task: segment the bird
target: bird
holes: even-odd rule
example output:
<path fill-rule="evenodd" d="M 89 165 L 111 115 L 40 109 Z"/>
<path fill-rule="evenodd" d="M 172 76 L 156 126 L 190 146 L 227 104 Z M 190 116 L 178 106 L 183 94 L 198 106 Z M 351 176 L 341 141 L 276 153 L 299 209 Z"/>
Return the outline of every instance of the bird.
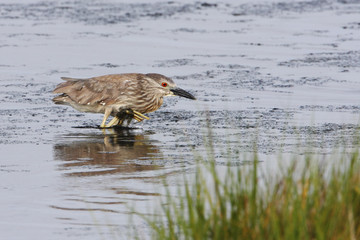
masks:
<path fill-rule="evenodd" d="M 176 86 L 175 82 L 170 78 L 157 73 L 149 73 L 145 74 L 139 73 L 126 73 L 122 74 L 113 74 L 94 77 L 81 79 L 77 78 L 61 77 L 65 82 L 58 84 L 53 91 L 54 94 L 61 94 L 54 97 L 52 101 L 56 104 L 68 105 L 81 112 L 100 113 L 105 114 L 99 128 L 108 128 L 116 126 L 122 126 L 126 123 L 128 127 L 133 118 L 139 122 L 150 118 L 143 114 L 155 111 L 163 104 L 163 97 L 168 96 L 178 96 L 194 100 L 197 100 L 192 94 Z M 113 115 L 113 119 L 106 124 L 108 117 Z"/>

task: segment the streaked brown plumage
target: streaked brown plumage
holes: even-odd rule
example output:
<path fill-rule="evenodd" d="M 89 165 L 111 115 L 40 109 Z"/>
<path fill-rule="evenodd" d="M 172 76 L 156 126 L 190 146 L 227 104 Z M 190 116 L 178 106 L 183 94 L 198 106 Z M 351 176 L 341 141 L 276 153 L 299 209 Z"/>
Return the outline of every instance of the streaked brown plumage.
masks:
<path fill-rule="evenodd" d="M 100 127 L 110 127 L 116 125 L 122 125 L 126 119 L 128 123 L 134 118 L 139 121 L 150 119 L 142 114 L 155 111 L 162 105 L 164 96 L 171 96 L 176 95 L 195 100 L 194 96 L 180 88 L 177 88 L 175 83 L 169 78 L 159 74 L 152 73 L 148 74 L 130 73 L 127 74 L 117 74 L 95 77 L 86 79 L 62 78 L 65 82 L 61 83 L 54 89 L 53 93 L 59 93 L 62 94 L 53 98 L 54 103 L 69 105 L 82 112 L 104 113 L 104 117 Z M 111 115 L 115 118 L 106 125 L 107 119 Z"/>

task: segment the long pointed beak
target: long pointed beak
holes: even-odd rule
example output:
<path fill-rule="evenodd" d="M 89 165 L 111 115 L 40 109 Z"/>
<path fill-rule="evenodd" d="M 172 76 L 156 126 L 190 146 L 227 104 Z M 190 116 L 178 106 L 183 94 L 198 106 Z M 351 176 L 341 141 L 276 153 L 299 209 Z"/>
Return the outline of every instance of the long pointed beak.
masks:
<path fill-rule="evenodd" d="M 183 97 L 194 100 L 196 100 L 196 99 L 193 95 L 186 91 L 180 88 L 176 88 L 178 87 L 174 88 L 170 89 L 170 90 L 173 94 L 178 96 Z"/>

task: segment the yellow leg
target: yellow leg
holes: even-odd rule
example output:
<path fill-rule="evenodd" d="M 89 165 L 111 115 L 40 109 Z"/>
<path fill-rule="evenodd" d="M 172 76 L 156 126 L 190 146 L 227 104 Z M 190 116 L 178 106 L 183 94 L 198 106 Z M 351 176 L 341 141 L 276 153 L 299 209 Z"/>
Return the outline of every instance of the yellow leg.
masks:
<path fill-rule="evenodd" d="M 145 119 L 149 120 L 150 118 L 144 115 L 137 111 L 133 110 L 133 112 L 134 116 L 135 116 L 143 120 Z"/>
<path fill-rule="evenodd" d="M 132 117 L 139 122 L 143 121 L 144 119 L 139 117 L 135 115 Z"/>
<path fill-rule="evenodd" d="M 120 119 L 119 120 L 119 121 L 117 125 L 120 126 L 122 126 L 124 119 L 124 118 Z"/>
<path fill-rule="evenodd" d="M 101 130 L 104 135 L 106 135 L 106 131 L 103 127 Z"/>
<path fill-rule="evenodd" d="M 104 115 L 103 120 L 100 126 L 102 128 L 106 127 L 105 125 L 106 121 L 110 115 L 112 111 L 110 108 L 107 108 L 105 111 Z"/>
<path fill-rule="evenodd" d="M 118 124 L 120 120 L 116 115 L 108 124 L 107 123 L 105 127 L 111 127 Z"/>
<path fill-rule="evenodd" d="M 109 116 L 111 112 L 105 112 L 104 119 L 102 123 L 101 127 L 105 128 L 114 127 L 112 126 L 117 125 L 119 126 L 123 125 L 124 121 L 127 120 L 127 126 L 130 123 L 132 118 L 138 121 L 139 122 L 143 121 L 145 119 L 149 120 L 150 118 L 144 115 L 139 112 L 129 109 L 119 113 L 107 124 L 105 124 L 106 122 L 106 120 Z"/>

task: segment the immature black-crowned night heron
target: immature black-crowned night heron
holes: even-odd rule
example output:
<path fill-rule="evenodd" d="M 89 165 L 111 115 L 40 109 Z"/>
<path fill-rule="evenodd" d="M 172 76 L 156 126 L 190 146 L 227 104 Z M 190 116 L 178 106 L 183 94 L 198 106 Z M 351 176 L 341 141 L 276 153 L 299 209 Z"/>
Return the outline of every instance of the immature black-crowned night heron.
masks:
<path fill-rule="evenodd" d="M 155 111 L 162 105 L 164 96 L 173 96 L 175 95 L 195 100 L 194 96 L 182 89 L 177 87 L 175 83 L 169 78 L 159 74 L 151 73 L 147 74 L 131 73 L 126 74 L 118 74 L 108 75 L 84 79 L 69 78 L 63 77 L 64 82 L 60 84 L 54 89 L 53 93 L 62 93 L 53 98 L 54 104 L 62 104 L 69 105 L 81 112 L 104 113 L 103 121 L 99 127 L 111 127 L 117 125 L 121 125 L 126 121 L 128 125 L 132 119 L 139 121 L 149 118 L 143 114 Z M 105 123 L 110 115 L 114 117 L 108 124 Z"/>

